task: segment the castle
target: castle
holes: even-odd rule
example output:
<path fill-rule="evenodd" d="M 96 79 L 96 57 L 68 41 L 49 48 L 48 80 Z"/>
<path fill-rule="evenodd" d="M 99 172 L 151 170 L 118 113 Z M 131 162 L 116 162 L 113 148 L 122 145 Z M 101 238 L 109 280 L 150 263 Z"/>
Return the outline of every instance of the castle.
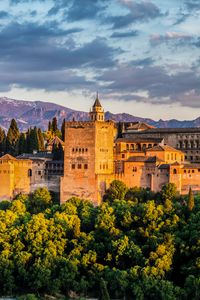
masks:
<path fill-rule="evenodd" d="M 104 110 L 97 96 L 94 105 L 89 113 L 90 121 L 70 121 L 65 123 L 65 141 L 62 145 L 64 149 L 64 161 L 54 161 L 46 154 L 45 156 L 39 154 L 27 155 L 23 154 L 19 157 L 15 158 L 7 154 L 0 158 L 0 180 L 1 184 L 0 195 L 0 200 L 12 199 L 16 194 L 33 192 L 36 188 L 46 186 L 49 190 L 60 194 L 60 202 L 62 203 L 74 196 L 92 201 L 95 205 L 99 205 L 107 188 L 114 179 L 120 180 L 126 184 L 129 188 L 137 186 L 137 187 L 148 188 L 156 192 L 161 190 L 162 186 L 168 183 L 174 183 L 177 189 L 180 194 L 187 194 L 190 186 L 194 192 L 200 191 L 200 162 L 199 158 L 200 134 L 200 129 L 196 128 L 176 129 L 159 129 L 144 123 L 137 122 L 133 123 L 121 123 L 120 125 L 112 121 L 105 120 Z"/>
<path fill-rule="evenodd" d="M 90 113 L 90 121 L 84 122 L 73 121 L 66 123 L 65 133 L 64 175 L 61 179 L 60 194 L 61 203 L 73 196 L 91 200 L 94 204 L 99 205 L 106 190 L 114 179 L 121 180 L 129 187 L 138 187 L 149 188 L 154 192 L 160 191 L 163 185 L 169 183 L 175 183 L 180 194 L 184 194 L 188 193 L 190 187 L 195 191 L 200 191 L 200 164 L 187 161 L 185 153 L 179 149 L 180 144 L 176 140 L 176 136 L 171 138 L 170 134 L 176 131 L 168 129 L 164 130 L 164 136 L 158 131 L 148 124 L 140 123 L 131 124 L 121 132 L 121 137 L 118 137 L 119 131 L 116 124 L 111 121 L 105 121 L 104 112 L 97 95 L 97 97 Z M 170 145 L 170 141 L 176 144 L 177 148 Z M 177 128 L 178 138 L 181 131 Z"/>

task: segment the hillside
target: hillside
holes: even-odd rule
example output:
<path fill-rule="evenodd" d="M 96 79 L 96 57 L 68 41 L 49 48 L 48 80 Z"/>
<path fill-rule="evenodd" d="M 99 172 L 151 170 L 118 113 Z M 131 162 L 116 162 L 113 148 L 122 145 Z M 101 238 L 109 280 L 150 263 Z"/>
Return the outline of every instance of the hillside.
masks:
<path fill-rule="evenodd" d="M 40 101 L 27 101 L 11 99 L 4 97 L 0 97 L 0 126 L 6 129 L 9 127 L 10 121 L 12 118 L 16 118 L 20 130 L 26 130 L 28 127 L 37 125 L 39 127 L 45 130 L 48 125 L 48 121 L 52 119 L 53 117 L 57 117 L 59 126 L 61 125 L 63 119 L 70 120 L 74 119 L 77 120 L 88 120 L 88 112 L 78 111 L 53 103 Z M 181 128 L 190 127 L 200 127 L 200 117 L 194 120 L 186 121 L 180 121 L 175 119 L 169 120 L 164 121 L 164 120 L 155 121 L 151 119 L 147 118 L 143 118 L 135 116 L 125 113 L 113 114 L 110 112 L 106 112 L 105 117 L 109 119 L 113 120 L 117 122 L 130 122 L 141 121 L 146 122 L 156 127 L 169 128 L 177 127 Z"/>

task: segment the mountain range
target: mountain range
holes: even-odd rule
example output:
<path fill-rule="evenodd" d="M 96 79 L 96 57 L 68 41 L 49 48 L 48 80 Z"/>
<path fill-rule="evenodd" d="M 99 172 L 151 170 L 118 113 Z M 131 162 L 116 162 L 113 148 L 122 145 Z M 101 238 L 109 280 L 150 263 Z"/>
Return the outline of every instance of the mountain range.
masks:
<path fill-rule="evenodd" d="M 10 122 L 12 118 L 16 119 L 19 129 L 23 131 L 28 129 L 30 127 L 37 126 L 44 130 L 47 130 L 49 120 L 52 120 L 53 117 L 56 117 L 58 121 L 58 125 L 61 126 L 62 121 L 65 117 L 65 120 L 71 120 L 73 119 L 83 121 L 88 120 L 89 116 L 87 112 L 79 111 L 74 110 L 54 103 L 39 101 L 28 101 L 11 99 L 6 97 L 0 97 L 0 126 L 6 130 L 9 128 Z M 196 119 L 192 120 L 187 120 L 181 121 L 174 119 L 168 120 L 164 120 L 160 119 L 159 122 L 149 118 L 143 118 L 124 113 L 114 114 L 108 111 L 105 114 L 105 118 L 119 122 L 145 122 L 156 127 L 163 128 L 175 128 L 196 127 L 200 127 L 200 117 Z"/>

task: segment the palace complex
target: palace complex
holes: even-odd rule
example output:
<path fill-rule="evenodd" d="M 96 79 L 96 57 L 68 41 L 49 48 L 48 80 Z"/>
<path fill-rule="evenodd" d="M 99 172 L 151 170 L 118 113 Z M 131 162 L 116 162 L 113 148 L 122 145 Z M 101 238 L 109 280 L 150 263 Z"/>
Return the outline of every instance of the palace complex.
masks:
<path fill-rule="evenodd" d="M 136 187 L 148 188 L 156 192 L 161 190 L 162 186 L 168 183 L 175 183 L 180 194 L 184 194 L 188 193 L 190 186 L 194 192 L 200 191 L 200 128 L 175 128 L 171 129 L 155 128 L 145 123 L 138 122 L 132 123 L 122 123 L 118 124 L 112 121 L 106 121 L 104 117 L 104 110 L 97 96 L 93 106 L 89 114 L 91 119 L 88 121 L 70 121 L 65 123 L 65 142 L 63 143 L 60 139 L 56 138 L 50 142 L 47 153 L 23 154 L 16 158 L 6 154 L 0 158 L 0 180 L 1 184 L 0 195 L 0 200 L 12 199 L 17 193 L 28 193 L 33 191 L 39 187 L 48 187 L 49 190 L 60 194 L 60 202 L 62 203 L 74 196 L 90 200 L 96 205 L 100 204 L 105 191 L 113 180 L 117 179 L 122 181 L 129 187 Z M 50 153 L 53 143 L 60 143 L 64 149 L 64 161 L 58 161 L 52 160 Z"/>

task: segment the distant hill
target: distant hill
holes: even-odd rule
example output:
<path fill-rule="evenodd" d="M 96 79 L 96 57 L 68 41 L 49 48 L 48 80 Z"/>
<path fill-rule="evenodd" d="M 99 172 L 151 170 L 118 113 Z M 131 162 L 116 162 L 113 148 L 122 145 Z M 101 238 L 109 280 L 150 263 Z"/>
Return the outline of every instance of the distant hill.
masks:
<path fill-rule="evenodd" d="M 0 126 L 4 128 L 4 129 L 8 129 L 11 119 L 14 118 L 16 119 L 20 130 L 25 130 L 31 126 L 37 126 L 45 130 L 47 129 L 49 120 L 56 116 L 60 127 L 63 119 L 70 120 L 74 119 L 77 120 L 89 120 L 88 112 L 77 111 L 54 103 L 39 101 L 27 101 L 11 99 L 4 97 L 0 97 Z M 179 121 L 175 119 L 165 121 L 163 120 L 155 121 L 151 119 L 147 118 L 143 118 L 124 113 L 114 114 L 110 112 L 106 112 L 105 115 L 106 119 L 113 120 L 117 122 L 134 122 L 138 121 L 145 122 L 156 127 L 163 128 L 171 128 L 176 127 L 180 128 L 191 127 L 200 127 L 200 117 L 194 120 L 188 121 Z"/>

